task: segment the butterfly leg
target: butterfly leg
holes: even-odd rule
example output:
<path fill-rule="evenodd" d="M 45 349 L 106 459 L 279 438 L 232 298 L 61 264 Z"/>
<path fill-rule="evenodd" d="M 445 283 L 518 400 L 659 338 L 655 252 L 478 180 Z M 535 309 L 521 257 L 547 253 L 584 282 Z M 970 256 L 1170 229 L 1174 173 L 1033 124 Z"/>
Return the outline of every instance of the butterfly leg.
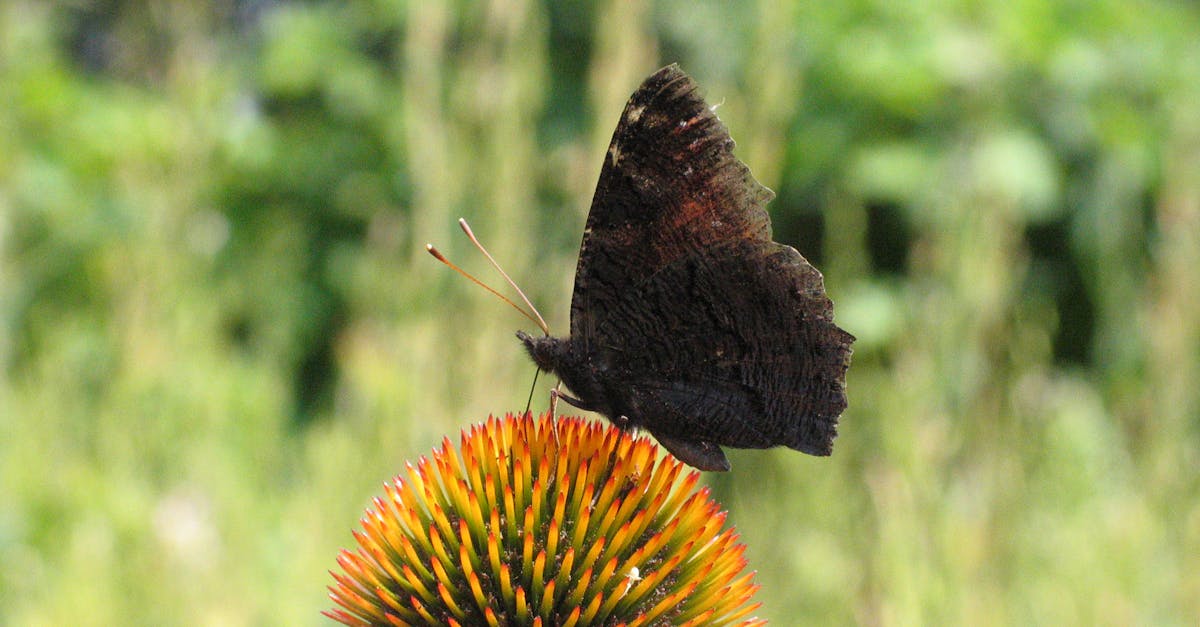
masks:
<path fill-rule="evenodd" d="M 549 397 L 549 410 L 552 419 L 556 417 L 558 400 L 561 395 L 560 389 L 561 383 L 560 381 L 555 387 L 550 390 Z"/>
<path fill-rule="evenodd" d="M 557 402 L 560 395 L 559 388 L 561 385 L 561 381 L 550 390 L 549 397 L 549 412 L 552 429 L 552 433 L 555 443 L 558 444 L 559 442 L 557 427 Z"/>
<path fill-rule="evenodd" d="M 598 409 L 582 401 L 561 392 L 556 389 L 554 393 L 556 397 L 579 409 L 587 411 L 598 411 Z"/>

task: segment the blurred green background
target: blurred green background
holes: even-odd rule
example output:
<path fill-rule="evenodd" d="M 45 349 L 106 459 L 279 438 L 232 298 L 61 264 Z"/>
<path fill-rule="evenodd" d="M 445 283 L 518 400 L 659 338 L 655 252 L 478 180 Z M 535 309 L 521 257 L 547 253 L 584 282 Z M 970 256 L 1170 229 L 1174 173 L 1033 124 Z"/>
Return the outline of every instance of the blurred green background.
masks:
<path fill-rule="evenodd" d="M 430 240 L 470 269 L 492 276 L 454 226 L 463 215 L 563 334 L 579 237 L 605 147 L 626 98 L 650 71 L 676 60 L 706 89 L 758 179 L 779 193 L 771 207 L 777 240 L 794 245 L 824 271 L 839 324 L 859 337 L 849 378 L 850 403 L 833 458 L 815 459 L 789 451 L 732 451 L 733 473 L 705 476 L 740 531 L 762 588 L 760 615 L 780 624 L 1194 624 L 1200 614 L 1200 12 L 1192 2 L 1117 0 L 1037 2 L 584 2 L 41 2 L 13 0 L 0 5 L 0 625 L 319 624 L 335 556 L 381 483 L 458 430 L 495 412 L 523 409 L 533 369 L 511 332 L 531 325 L 424 254 Z"/>

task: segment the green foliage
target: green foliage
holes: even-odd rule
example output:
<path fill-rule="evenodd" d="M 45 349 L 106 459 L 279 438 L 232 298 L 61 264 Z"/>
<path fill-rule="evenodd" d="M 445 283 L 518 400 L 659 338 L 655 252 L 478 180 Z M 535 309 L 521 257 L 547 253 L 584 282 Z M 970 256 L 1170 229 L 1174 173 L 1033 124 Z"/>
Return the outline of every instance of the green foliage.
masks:
<path fill-rule="evenodd" d="M 849 379 L 850 403 L 833 458 L 818 460 L 787 451 L 731 453 L 732 474 L 706 477 L 748 545 L 766 616 L 779 624 L 1191 624 L 1200 608 L 1200 294 L 1200 11 L 1187 2 L 1155 1 L 742 3 L 397 3 L 43 3 L 21 0 L 0 7 L 0 466 L 0 624 L 304 624 L 317 620 L 336 553 L 379 484 L 457 430 L 490 414 L 522 408 L 532 369 L 510 332 L 528 324 L 424 255 L 428 240 L 476 271 L 488 271 L 455 233 L 461 214 L 564 331 L 577 242 L 604 148 L 624 100 L 646 73 L 676 60 L 705 87 L 739 144 L 738 153 L 779 197 L 771 206 L 778 240 L 794 244 L 824 271 L 840 325 L 860 337 Z"/>

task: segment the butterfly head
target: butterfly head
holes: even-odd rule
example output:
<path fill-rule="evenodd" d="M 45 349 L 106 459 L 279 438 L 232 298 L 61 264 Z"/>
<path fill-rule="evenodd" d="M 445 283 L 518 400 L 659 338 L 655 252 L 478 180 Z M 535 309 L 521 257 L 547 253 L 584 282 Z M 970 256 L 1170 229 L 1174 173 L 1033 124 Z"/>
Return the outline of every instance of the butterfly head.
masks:
<path fill-rule="evenodd" d="M 562 363 L 567 351 L 567 340 L 548 336 L 534 337 L 523 331 L 517 331 L 516 336 L 521 340 L 530 356 L 540 370 L 550 372 L 556 372 Z"/>

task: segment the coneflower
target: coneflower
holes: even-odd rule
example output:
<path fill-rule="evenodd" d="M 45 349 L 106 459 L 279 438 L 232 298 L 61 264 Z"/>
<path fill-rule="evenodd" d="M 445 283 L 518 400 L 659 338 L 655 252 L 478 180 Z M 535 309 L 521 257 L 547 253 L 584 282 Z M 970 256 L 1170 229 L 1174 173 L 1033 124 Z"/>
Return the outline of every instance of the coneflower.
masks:
<path fill-rule="evenodd" d="M 450 440 L 385 486 L 386 495 L 376 498 L 355 535 L 358 551 L 342 550 L 330 597 L 340 606 L 324 614 L 346 625 L 759 625 L 766 621 L 746 617 L 760 605 L 750 601 L 758 588 L 745 568 L 744 549 L 705 487 L 697 488 L 698 472 L 683 473 L 683 465 L 669 456 L 658 459 L 657 446 L 608 425 L 579 419 L 508 415 L 465 430 L 457 450 Z"/>

